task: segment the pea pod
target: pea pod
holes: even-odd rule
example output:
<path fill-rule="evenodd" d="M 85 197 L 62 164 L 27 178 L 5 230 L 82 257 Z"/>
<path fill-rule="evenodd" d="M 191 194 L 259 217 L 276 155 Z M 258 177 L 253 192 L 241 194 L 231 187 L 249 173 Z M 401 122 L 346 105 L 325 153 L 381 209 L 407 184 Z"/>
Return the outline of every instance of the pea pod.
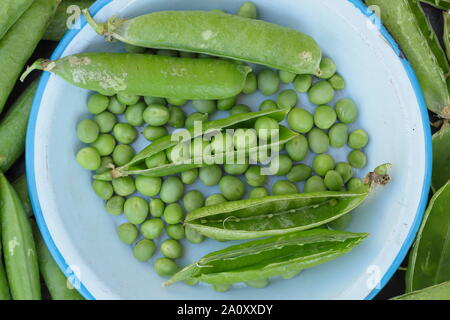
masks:
<path fill-rule="evenodd" d="M 321 51 L 314 39 L 296 30 L 269 23 L 261 20 L 251 19 L 225 13 L 210 11 L 160 11 L 127 20 L 112 17 L 106 24 L 100 24 L 94 21 L 87 10 L 84 10 L 87 20 L 97 33 L 105 36 L 109 39 L 116 39 L 122 42 L 142 47 L 180 50 L 190 52 L 196 52 L 264 65 L 278 69 L 298 74 L 314 74 L 318 73 L 321 57 Z"/>
<path fill-rule="evenodd" d="M 435 192 L 443 186 L 450 178 L 450 125 L 447 123 L 442 126 L 441 130 L 435 133 L 432 138 L 433 152 L 433 161 L 432 184 L 432 190 Z"/>
<path fill-rule="evenodd" d="M 0 74 L 0 112 L 1 112 L 9 95 L 21 73 L 23 68 L 35 49 L 42 37 L 50 20 L 54 13 L 58 5 L 61 0 L 35 0 L 28 10 L 24 13 L 0 40 L 0 59 L 2 72 Z"/>
<path fill-rule="evenodd" d="M 444 23 L 443 21 L 444 26 L 443 35 L 443 41 L 448 59 L 450 59 L 450 14 L 448 11 L 444 11 L 446 12 L 443 12 L 443 17 Z"/>
<path fill-rule="evenodd" d="M 231 284 L 241 282 L 245 282 L 290 274 L 324 263 L 341 256 L 350 251 L 368 236 L 364 233 L 354 233 L 321 229 L 317 229 L 270 237 L 265 239 L 252 241 L 236 245 L 208 254 L 193 264 L 187 266 L 173 276 L 165 285 L 169 285 L 182 280 L 195 280 L 212 284 Z"/>
<path fill-rule="evenodd" d="M 450 266 L 450 218 L 448 205 L 450 202 L 450 179 L 444 186 L 435 193 L 430 202 L 410 255 L 408 267 L 406 275 L 406 291 L 409 292 L 421 289 L 438 284 L 445 281 L 450 281 L 450 275 L 448 271 Z"/>
<path fill-rule="evenodd" d="M 3 0 L 0 9 L 0 40 L 20 17 L 33 3 L 34 0 Z"/>
<path fill-rule="evenodd" d="M 241 92 L 245 84 L 247 74 L 251 71 L 250 67 L 237 64 L 231 61 L 212 59 L 196 59 L 144 54 L 120 53 L 83 53 L 64 57 L 55 61 L 40 59 L 33 63 L 22 76 L 22 80 L 32 71 L 36 69 L 52 72 L 72 84 L 82 88 L 99 92 L 106 95 L 121 93 L 136 95 L 171 98 L 192 99 L 221 99 L 235 96 Z"/>
<path fill-rule="evenodd" d="M 148 169 L 144 168 L 131 168 L 128 170 L 121 172 L 126 175 L 135 174 L 156 177 L 160 177 L 174 174 L 190 170 L 194 168 L 205 166 L 204 156 L 200 155 L 199 157 L 193 157 L 184 161 L 180 161 L 180 163 L 171 163 Z M 278 149 L 278 147 L 288 142 L 297 136 L 298 134 L 280 125 L 279 139 L 274 143 L 244 150 L 245 155 L 253 154 L 256 155 L 260 154 L 260 150 L 264 149 L 265 150 Z M 221 154 L 213 155 L 210 160 L 211 162 L 205 164 L 213 164 L 215 159 L 222 161 L 218 163 L 224 163 L 223 159 L 238 159 L 238 156 L 244 152 L 241 151 L 235 151 Z"/>
<path fill-rule="evenodd" d="M 450 281 L 443 283 L 412 292 L 393 298 L 392 300 L 450 300 Z"/>
<path fill-rule="evenodd" d="M 24 151 L 25 143 L 25 138 L 27 127 L 28 119 L 37 85 L 39 81 L 35 81 L 25 90 L 13 105 L 0 123 L 0 170 L 6 172 L 13 163 L 21 156 Z"/>
<path fill-rule="evenodd" d="M 185 225 L 208 237 L 221 241 L 247 239 L 283 234 L 310 229 L 323 225 L 344 215 L 359 206 L 368 196 L 368 187 L 358 192 L 336 192 L 330 191 L 285 195 L 279 195 L 228 202 L 201 208 L 189 212 L 185 220 Z"/>
<path fill-rule="evenodd" d="M 20 199 L 14 189 L 1 172 L 0 175 L 0 216 L 2 243 L 5 248 L 4 251 L 5 265 L 12 298 L 16 300 L 40 300 L 41 296 L 38 264 L 35 245 L 29 220 L 26 216 Z"/>
<path fill-rule="evenodd" d="M 27 179 L 25 175 L 24 175 L 15 180 L 12 184 L 23 205 L 23 207 L 27 216 L 30 217 L 34 214 L 33 211 L 30 200 L 29 195 L 28 188 Z"/>
<path fill-rule="evenodd" d="M 366 0 L 367 5 L 377 5 L 380 9 L 382 16 L 382 20 L 399 44 L 415 71 L 424 94 L 428 109 L 437 114 L 443 118 L 450 118 L 450 96 L 447 83 L 448 71 L 448 63 L 444 61 L 442 51 L 430 29 L 419 3 L 415 1 L 403 0 L 394 1 L 388 0 Z"/>
<path fill-rule="evenodd" d="M 3 263 L 2 254 L 2 250 L 1 241 L 0 243 L 0 301 L 6 300 L 10 300 L 11 298 L 9 290 L 9 287 L 7 278 Z"/>
<path fill-rule="evenodd" d="M 68 288 L 68 281 L 66 277 L 59 268 L 48 250 L 37 226 L 36 223 L 32 223 L 34 237 L 36 242 L 37 254 L 38 252 L 39 267 L 41 274 L 53 300 L 84 300 L 82 296 L 77 291 L 75 288 Z"/>

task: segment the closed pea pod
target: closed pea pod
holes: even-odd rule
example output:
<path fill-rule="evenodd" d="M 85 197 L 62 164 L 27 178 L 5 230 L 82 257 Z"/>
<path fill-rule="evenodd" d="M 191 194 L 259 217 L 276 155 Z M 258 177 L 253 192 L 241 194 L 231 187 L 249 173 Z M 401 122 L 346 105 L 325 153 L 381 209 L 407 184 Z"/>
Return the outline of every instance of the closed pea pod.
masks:
<path fill-rule="evenodd" d="M 2 9 L 0 12 L 0 40 L 20 17 L 33 3 L 34 0 L 5 0 L 2 4 Z"/>

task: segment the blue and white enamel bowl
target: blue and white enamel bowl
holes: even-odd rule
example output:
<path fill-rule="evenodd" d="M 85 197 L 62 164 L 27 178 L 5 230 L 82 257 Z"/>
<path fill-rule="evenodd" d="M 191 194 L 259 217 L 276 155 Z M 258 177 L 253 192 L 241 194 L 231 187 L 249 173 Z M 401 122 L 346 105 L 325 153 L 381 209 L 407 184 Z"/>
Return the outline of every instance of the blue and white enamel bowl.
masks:
<path fill-rule="evenodd" d="M 47 244 L 58 264 L 78 286 L 82 295 L 89 299 L 372 299 L 387 282 L 403 260 L 415 237 L 427 200 L 431 170 L 431 143 L 427 112 L 416 77 L 394 41 L 369 10 L 358 0 L 255 0 L 262 19 L 300 30 L 314 37 L 326 54 L 336 61 L 339 73 L 345 77 L 348 86 L 337 97 L 351 97 L 358 105 L 360 112 L 357 124 L 350 128 L 362 127 L 369 132 L 371 139 L 366 151 L 369 158 L 367 170 L 358 172 L 359 176 L 379 164 L 389 162 L 393 164 L 392 183 L 375 191 L 364 204 L 355 211 L 353 221 L 347 230 L 370 233 L 370 237 L 350 253 L 338 259 L 305 271 L 291 280 L 274 279 L 267 289 L 255 289 L 240 285 L 225 293 L 217 293 L 204 284 L 192 287 L 180 283 L 164 289 L 161 285 L 163 280 L 152 271 L 152 261 L 141 263 L 133 258 L 132 249 L 117 239 L 115 228 L 123 219 L 109 216 L 104 210 L 102 201 L 91 191 L 91 174 L 78 167 L 74 155 L 83 146 L 76 138 L 76 125 L 82 119 L 88 117 L 86 102 L 89 92 L 75 87 L 48 73 L 44 73 L 33 106 L 27 138 L 27 171 L 32 200 L 38 222 Z M 160 10 L 203 10 L 220 9 L 236 13 L 243 0 L 99 0 L 92 6 L 91 11 L 97 21 L 104 21 L 112 15 L 131 17 Z M 81 29 L 69 31 L 55 51 L 52 60 L 74 53 L 98 51 L 124 51 L 120 43 L 108 43 L 81 20 Z M 180 264 L 190 263 L 204 254 L 223 247 L 228 244 L 208 240 L 199 245 L 185 245 L 186 253 Z M 255 110 L 264 97 L 256 94 L 242 99 Z M 332 150 L 337 161 L 345 160 L 346 151 Z M 312 111 L 305 95 L 301 95 L 299 105 Z M 195 186 L 208 195 L 218 191 L 214 188 L 205 188 L 199 184 Z M 145 143 L 141 140 L 134 145 L 141 149 Z"/>

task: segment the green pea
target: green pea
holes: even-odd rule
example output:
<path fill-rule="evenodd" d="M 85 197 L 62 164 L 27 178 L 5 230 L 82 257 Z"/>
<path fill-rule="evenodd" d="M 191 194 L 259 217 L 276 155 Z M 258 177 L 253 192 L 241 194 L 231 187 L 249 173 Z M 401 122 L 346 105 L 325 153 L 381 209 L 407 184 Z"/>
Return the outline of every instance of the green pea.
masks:
<path fill-rule="evenodd" d="M 122 93 L 118 93 L 117 96 L 117 100 L 121 103 L 125 105 L 132 105 L 137 104 L 140 98 L 138 95 L 133 95 Z"/>
<path fill-rule="evenodd" d="M 140 175 L 136 177 L 135 183 L 137 191 L 146 196 L 152 197 L 158 194 L 161 188 L 162 181 L 160 177 L 156 177 L 142 176 Z"/>
<path fill-rule="evenodd" d="M 150 126 L 146 126 L 143 131 L 143 135 L 145 139 L 149 141 L 153 141 L 158 139 L 168 134 L 167 129 L 164 127 L 158 127 Z"/>
<path fill-rule="evenodd" d="M 114 126 L 113 131 L 114 135 L 117 140 L 118 141 L 123 144 L 130 144 L 136 140 L 137 136 L 137 132 L 135 128 L 131 125 L 126 123 L 119 123 Z"/>
<path fill-rule="evenodd" d="M 198 244 L 204 241 L 204 236 L 193 229 L 189 227 L 186 227 L 185 230 L 186 239 L 190 242 L 194 244 Z"/>
<path fill-rule="evenodd" d="M 290 158 L 294 161 L 300 161 L 304 159 L 308 153 L 308 141 L 305 136 L 304 136 L 300 134 L 291 140 L 286 143 L 286 150 Z"/>
<path fill-rule="evenodd" d="M 166 228 L 166 232 L 169 237 L 176 240 L 180 240 L 184 238 L 185 236 L 185 230 L 182 224 L 174 224 L 172 225 L 167 225 Z"/>
<path fill-rule="evenodd" d="M 101 174 L 106 172 L 108 171 L 114 166 L 112 158 L 108 156 L 101 158 L 101 163 L 100 167 L 96 171 L 97 174 Z"/>
<path fill-rule="evenodd" d="M 183 183 L 189 185 L 194 183 L 198 177 L 199 173 L 197 168 L 193 168 L 195 169 L 188 170 L 181 173 L 181 179 Z"/>
<path fill-rule="evenodd" d="M 124 208 L 124 212 L 129 222 L 135 224 L 140 224 L 144 222 L 148 215 L 148 212 L 149 208 L 147 203 L 143 198 L 139 197 L 131 197 L 125 201 Z"/>
<path fill-rule="evenodd" d="M 348 139 L 348 128 L 346 124 L 342 123 L 336 123 L 330 128 L 329 133 L 328 133 L 331 146 L 332 146 L 336 148 L 340 148 L 344 146 L 347 143 Z"/>
<path fill-rule="evenodd" d="M 350 224 L 352 220 L 352 215 L 350 214 L 345 214 L 337 219 L 330 222 L 328 224 L 329 227 L 335 230 L 345 230 Z"/>
<path fill-rule="evenodd" d="M 334 90 L 330 83 L 327 81 L 320 81 L 316 83 L 309 89 L 308 93 L 308 97 L 311 103 L 318 105 L 323 105 L 327 104 L 333 100 L 334 96 Z"/>
<path fill-rule="evenodd" d="M 217 101 L 217 108 L 220 110 L 227 110 L 231 109 L 234 105 L 236 105 L 237 100 L 237 96 L 234 97 L 233 97 L 222 99 Z"/>
<path fill-rule="evenodd" d="M 247 18 L 254 19 L 258 18 L 257 17 L 257 9 L 255 4 L 251 2 L 247 1 L 248 2 L 244 2 L 239 9 L 237 15 L 240 16 Z"/>
<path fill-rule="evenodd" d="M 167 102 L 172 105 L 177 106 L 182 106 L 186 104 L 187 102 L 187 100 L 186 99 L 176 98 L 166 98 Z"/>
<path fill-rule="evenodd" d="M 273 70 L 269 69 L 263 69 L 258 75 L 258 89 L 266 96 L 268 96 L 272 95 L 278 91 L 280 83 L 280 81 L 277 75 Z"/>
<path fill-rule="evenodd" d="M 247 113 L 251 112 L 251 110 L 247 105 L 243 104 L 236 104 L 230 111 L 230 115 L 234 115 Z"/>
<path fill-rule="evenodd" d="M 335 74 L 328 80 L 331 85 L 332 85 L 333 89 L 338 90 L 343 90 L 345 87 L 345 79 L 341 76 L 337 74 Z"/>
<path fill-rule="evenodd" d="M 125 49 L 128 53 L 144 53 L 146 50 L 146 48 L 133 45 L 125 43 L 124 45 Z"/>
<path fill-rule="evenodd" d="M 99 128 L 98 124 L 93 120 L 89 119 L 85 119 L 80 122 L 77 127 L 77 135 L 79 140 L 84 143 L 91 143 L 95 141 L 98 138 L 100 129 Z"/>
<path fill-rule="evenodd" d="M 347 186 L 348 190 L 351 191 L 358 191 L 364 185 L 361 179 L 357 178 L 352 178 L 348 181 Z"/>
<path fill-rule="evenodd" d="M 261 168 L 257 166 L 251 166 L 246 172 L 245 174 L 246 180 L 249 185 L 253 187 L 257 187 L 261 186 L 265 184 L 267 180 L 267 176 L 261 174 Z"/>
<path fill-rule="evenodd" d="M 245 173 L 249 166 L 248 164 L 237 164 L 231 163 L 233 164 L 224 164 L 224 171 L 229 174 L 232 175 L 240 175 Z"/>
<path fill-rule="evenodd" d="M 99 153 L 102 156 L 106 156 L 111 154 L 114 150 L 116 145 L 116 141 L 112 135 L 108 134 L 101 134 L 97 139 L 92 145 Z"/>
<path fill-rule="evenodd" d="M 136 127 L 141 126 L 144 122 L 143 117 L 143 113 L 146 107 L 145 103 L 143 102 L 139 102 L 137 103 L 129 106 L 125 112 L 125 118 L 127 122 L 131 125 Z"/>
<path fill-rule="evenodd" d="M 313 79 L 312 75 L 304 74 L 302 75 L 297 75 L 294 81 L 294 83 L 293 85 L 296 91 L 300 93 L 304 93 L 308 92 L 312 85 Z"/>
<path fill-rule="evenodd" d="M 106 96 L 97 93 L 92 95 L 88 98 L 87 107 L 90 113 L 95 114 L 99 114 L 103 112 L 108 108 L 109 102 L 109 98 Z"/>
<path fill-rule="evenodd" d="M 313 128 L 308 134 L 308 143 L 311 150 L 315 153 L 319 154 L 327 152 L 330 144 L 328 135 L 323 131 L 319 129 L 315 128 Z"/>
<path fill-rule="evenodd" d="M 249 194 L 249 198 L 251 199 L 256 198 L 263 198 L 269 195 L 269 194 L 266 188 L 262 187 L 258 187 L 253 189 L 252 189 Z"/>
<path fill-rule="evenodd" d="M 199 171 L 199 175 L 200 179 L 206 187 L 207 186 L 213 186 L 218 184 L 222 176 L 222 171 L 220 166 L 218 165 L 212 165 L 208 166 L 200 167 Z"/>
<path fill-rule="evenodd" d="M 112 154 L 112 156 L 114 163 L 118 166 L 122 166 L 126 164 L 134 157 L 135 153 L 134 149 L 131 146 L 122 144 L 116 146 Z"/>
<path fill-rule="evenodd" d="M 313 120 L 313 116 L 306 110 L 299 108 L 294 108 L 289 112 L 288 117 L 288 124 L 291 129 L 300 133 L 308 133 L 313 127 L 314 122 Z"/>
<path fill-rule="evenodd" d="M 230 290 L 232 286 L 231 284 L 212 284 L 211 286 L 214 291 L 219 292 L 225 292 Z"/>
<path fill-rule="evenodd" d="M 339 191 L 342 189 L 344 182 L 341 176 L 337 171 L 333 170 L 329 170 L 326 174 L 324 180 L 325 185 L 329 190 L 334 191 Z"/>
<path fill-rule="evenodd" d="M 124 204 L 125 202 L 125 198 L 115 195 L 117 196 L 113 196 L 106 202 L 105 209 L 109 214 L 115 215 L 119 215 L 123 213 Z"/>
<path fill-rule="evenodd" d="M 157 248 L 155 244 L 152 240 L 146 239 L 144 239 L 137 242 L 133 249 L 133 253 L 135 257 L 138 261 L 145 262 L 149 260 L 154 254 L 155 253 Z"/>
<path fill-rule="evenodd" d="M 99 127 L 99 131 L 102 133 L 107 133 L 112 131 L 114 126 L 117 122 L 117 119 L 115 115 L 108 111 L 105 111 L 96 115 L 94 118 Z"/>
<path fill-rule="evenodd" d="M 183 248 L 179 241 L 172 239 L 168 239 L 164 241 L 163 241 L 160 247 L 161 252 L 165 257 L 173 259 L 177 259 L 181 257 L 183 252 Z"/>
<path fill-rule="evenodd" d="M 154 97 L 146 96 L 145 98 L 144 96 L 144 100 L 147 105 L 157 104 L 158 105 L 166 105 L 167 103 L 167 102 L 164 98 Z"/>
<path fill-rule="evenodd" d="M 353 174 L 353 170 L 351 166 L 348 163 L 344 162 L 340 162 L 336 164 L 335 170 L 340 174 L 342 178 L 344 183 L 346 183 L 352 178 Z"/>
<path fill-rule="evenodd" d="M 130 223 L 126 223 L 119 225 L 116 230 L 116 232 L 119 238 L 123 243 L 127 244 L 131 244 L 137 239 L 138 235 L 138 230 L 136 226 Z"/>
<path fill-rule="evenodd" d="M 276 156 L 271 160 L 270 165 L 270 169 L 275 175 L 282 176 L 287 174 L 291 169 L 293 164 L 291 159 L 290 159 L 288 155 L 282 154 Z"/>
<path fill-rule="evenodd" d="M 163 183 L 161 188 L 160 195 L 161 200 L 168 204 L 173 203 L 179 200 L 182 195 L 184 191 L 184 186 L 180 179 L 177 177 L 172 176 L 172 177 L 167 178 Z"/>
<path fill-rule="evenodd" d="M 164 202 L 160 199 L 158 198 L 154 198 L 150 200 L 149 207 L 150 213 L 153 217 L 157 218 L 162 217 L 164 212 L 165 206 Z"/>
<path fill-rule="evenodd" d="M 335 63 L 332 59 L 326 57 L 322 59 L 320 63 L 318 77 L 324 79 L 328 79 L 330 78 L 336 73 L 337 67 Z"/>
<path fill-rule="evenodd" d="M 194 113 L 193 113 L 187 117 L 185 123 L 185 127 L 188 129 L 194 128 L 194 126 L 195 122 L 199 122 L 203 123 L 207 121 L 208 121 L 208 114 L 204 113 L 196 112 Z"/>
<path fill-rule="evenodd" d="M 205 202 L 205 206 L 210 206 L 222 203 L 227 202 L 227 199 L 221 194 L 212 194 L 212 195 L 206 198 Z"/>
<path fill-rule="evenodd" d="M 296 77 L 296 74 L 287 71 L 279 70 L 279 77 L 282 83 L 287 83 L 285 84 L 292 83 Z"/>
<path fill-rule="evenodd" d="M 196 190 L 191 190 L 184 195 L 183 200 L 184 207 L 187 212 L 189 212 L 199 208 L 203 207 L 205 203 L 205 200 L 203 195 L 200 191 Z"/>
<path fill-rule="evenodd" d="M 165 221 L 169 224 L 177 224 L 181 222 L 184 216 L 184 213 L 181 207 L 178 203 L 173 203 L 171 204 L 170 204 L 165 208 L 163 216 L 164 216 Z"/>
<path fill-rule="evenodd" d="M 367 157 L 365 153 L 360 150 L 352 150 L 348 155 L 348 159 L 347 159 L 350 165 L 355 168 L 363 168 L 366 166 L 367 162 Z"/>
<path fill-rule="evenodd" d="M 270 131 L 273 130 L 279 130 L 279 125 L 278 123 L 275 119 L 265 116 L 258 118 L 255 123 L 254 127 L 258 136 L 261 138 L 266 139 L 266 138 L 271 136 Z"/>
<path fill-rule="evenodd" d="M 317 107 L 314 114 L 314 122 L 317 127 L 324 130 L 328 129 L 335 123 L 337 118 L 335 110 L 331 107 L 326 105 L 322 105 L 322 106 Z"/>
<path fill-rule="evenodd" d="M 274 195 L 283 195 L 294 194 L 298 193 L 298 189 L 297 189 L 296 185 L 289 181 L 285 180 L 280 180 L 276 182 L 275 183 L 272 188 L 272 191 Z"/>
<path fill-rule="evenodd" d="M 224 196 L 227 200 L 233 201 L 241 199 L 244 195 L 246 189 L 244 183 L 239 179 L 233 176 L 225 176 L 220 180 L 219 187 L 220 191 Z"/>
<path fill-rule="evenodd" d="M 215 112 L 217 108 L 217 102 L 214 100 L 192 100 L 193 106 L 197 111 L 202 113 L 211 114 Z"/>
<path fill-rule="evenodd" d="M 348 140 L 348 145 L 353 149 L 361 149 L 365 147 L 368 143 L 369 138 L 367 132 L 361 129 L 358 129 L 350 133 Z"/>
<path fill-rule="evenodd" d="M 168 123 L 168 122 L 170 118 L 170 113 L 169 109 L 165 106 L 164 105 L 152 104 L 153 105 L 148 105 L 148 107 L 144 110 L 143 117 L 144 121 L 148 124 L 152 126 L 162 126 Z"/>
<path fill-rule="evenodd" d="M 335 166 L 335 162 L 332 156 L 331 156 L 327 154 L 318 154 L 313 160 L 313 168 L 316 173 L 320 176 L 325 176 L 328 171 L 333 169 Z"/>
<path fill-rule="evenodd" d="M 167 157 L 165 152 L 163 151 L 156 153 L 156 154 L 145 159 L 145 163 L 148 169 L 153 168 L 163 165 L 167 163 Z"/>
<path fill-rule="evenodd" d="M 112 113 L 115 114 L 122 114 L 124 113 L 126 109 L 126 105 L 121 103 L 117 98 L 117 96 L 111 96 L 109 100 L 108 110 Z"/>
<path fill-rule="evenodd" d="M 252 148 L 257 146 L 257 137 L 256 130 L 252 129 L 242 129 L 240 128 L 234 131 L 233 139 L 233 143 L 237 151 L 238 150 L 242 150 Z"/>
<path fill-rule="evenodd" d="M 294 165 L 287 175 L 288 180 L 292 182 L 298 182 L 307 180 L 312 174 L 312 168 L 307 165 L 303 164 Z"/>
<path fill-rule="evenodd" d="M 297 103 L 298 102 L 298 98 L 297 94 L 294 90 L 288 89 L 290 90 L 284 90 L 280 92 L 277 98 L 277 104 L 279 108 L 290 108 L 294 107 Z"/>
<path fill-rule="evenodd" d="M 180 269 L 178 265 L 174 261 L 167 258 L 159 258 L 155 261 L 154 265 L 154 269 L 157 274 L 162 277 L 168 277 L 172 276 Z"/>
<path fill-rule="evenodd" d="M 257 89 L 257 78 L 255 73 L 253 72 L 252 72 L 247 75 L 247 76 L 243 90 L 243 93 L 246 94 L 250 94 L 256 91 Z"/>
<path fill-rule="evenodd" d="M 326 187 L 324 183 L 323 178 L 319 176 L 312 176 L 306 181 L 304 187 L 304 191 L 305 193 L 314 192 L 326 191 Z"/>
<path fill-rule="evenodd" d="M 132 177 L 128 176 L 124 177 L 117 178 L 112 180 L 113 189 L 116 194 L 124 197 L 128 196 L 134 193 L 136 189 L 134 181 Z"/>
<path fill-rule="evenodd" d="M 336 102 L 336 111 L 338 119 L 342 122 L 347 124 L 355 121 L 357 117 L 358 113 L 357 107 L 353 101 L 349 99 L 342 99 Z"/>
<path fill-rule="evenodd" d="M 275 101 L 269 99 L 262 102 L 259 107 L 259 111 L 261 111 L 274 110 L 278 108 L 278 106 Z"/>
<path fill-rule="evenodd" d="M 256 288 L 264 288 L 268 286 L 269 284 L 269 279 L 258 279 L 260 280 L 256 280 L 245 282 L 249 287 Z"/>
<path fill-rule="evenodd" d="M 113 188 L 111 183 L 106 181 L 94 180 L 92 185 L 95 192 L 100 198 L 106 201 L 107 200 L 111 198 L 114 192 L 113 193 Z"/>
<path fill-rule="evenodd" d="M 376 174 L 381 175 L 388 175 L 389 171 L 389 170 L 392 166 L 393 165 L 389 163 L 385 163 L 385 164 L 380 165 L 375 168 L 374 171 Z"/>
<path fill-rule="evenodd" d="M 147 220 L 143 223 L 142 224 L 140 230 L 145 239 L 154 239 L 158 238 L 161 234 L 164 228 L 164 222 L 159 218 L 155 218 Z"/>
<path fill-rule="evenodd" d="M 185 122 L 186 116 L 182 109 L 178 107 L 173 107 L 173 106 L 169 108 L 170 116 L 168 123 L 169 126 L 176 128 L 181 128 L 185 126 Z"/>
<path fill-rule="evenodd" d="M 76 160 L 81 167 L 87 170 L 93 171 L 98 170 L 101 164 L 101 160 L 100 155 L 96 149 L 92 147 L 85 147 L 78 152 L 76 156 Z"/>

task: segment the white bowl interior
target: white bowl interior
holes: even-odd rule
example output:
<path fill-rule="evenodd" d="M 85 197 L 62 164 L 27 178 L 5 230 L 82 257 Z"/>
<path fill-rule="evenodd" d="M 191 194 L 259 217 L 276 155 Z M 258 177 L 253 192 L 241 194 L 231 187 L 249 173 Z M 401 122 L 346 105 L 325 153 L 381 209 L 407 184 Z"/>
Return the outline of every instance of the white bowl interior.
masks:
<path fill-rule="evenodd" d="M 400 252 L 408 249 L 402 248 L 418 215 L 422 192 L 421 187 L 426 179 L 426 140 L 419 103 L 407 73 L 400 59 L 383 37 L 354 4 L 349 1 L 321 0 L 257 0 L 257 4 L 262 19 L 303 31 L 316 39 L 326 55 L 334 59 L 338 66 L 338 72 L 345 77 L 348 86 L 335 98 L 350 97 L 357 103 L 360 113 L 358 120 L 351 128 L 364 128 L 370 133 L 370 144 L 365 150 L 369 157 L 368 166 L 357 174 L 362 177 L 368 170 L 388 161 L 393 164 L 392 183 L 384 188 L 378 188 L 362 206 L 356 210 L 350 231 L 370 233 L 370 237 L 352 252 L 336 260 L 306 271 L 291 280 L 274 279 L 268 289 L 255 289 L 239 286 L 225 293 L 218 293 L 203 285 L 191 287 L 181 283 L 168 288 L 160 287 L 163 280 L 151 270 L 154 259 L 147 263 L 137 262 L 133 257 L 131 247 L 120 243 L 114 229 L 124 218 L 115 218 L 105 212 L 102 202 L 91 189 L 91 174 L 80 168 L 75 161 L 75 154 L 83 145 L 76 139 L 76 123 L 89 115 L 85 106 L 89 92 L 73 86 L 52 75 L 44 89 L 35 124 L 35 135 L 31 139 L 33 155 L 28 170 L 34 171 L 35 181 L 31 181 L 35 208 L 40 207 L 45 224 L 54 243 L 64 260 L 59 262 L 71 266 L 89 293 L 97 299 L 361 299 L 366 297 L 378 286 Z M 118 0 L 107 3 L 94 18 L 102 22 L 112 15 L 131 17 L 154 11 L 181 9 L 192 10 L 224 9 L 230 12 L 236 12 L 243 0 L 150 0 Z M 88 26 L 80 31 L 65 49 L 63 55 L 89 51 L 123 51 L 121 43 L 107 43 Z M 200 245 L 185 244 L 186 253 L 180 264 L 188 264 L 208 252 L 229 245 L 208 240 Z M 257 94 L 239 100 L 256 110 L 264 97 Z M 337 161 L 345 161 L 347 150 L 332 151 Z M 191 188 L 199 188 L 206 194 L 217 193 L 217 188 L 206 189 L 199 182 Z M 314 110 L 302 93 L 298 106 Z M 141 140 L 134 145 L 141 149 L 145 142 Z M 313 160 L 311 154 L 306 162 Z M 215 117 L 223 117 L 219 112 Z"/>

